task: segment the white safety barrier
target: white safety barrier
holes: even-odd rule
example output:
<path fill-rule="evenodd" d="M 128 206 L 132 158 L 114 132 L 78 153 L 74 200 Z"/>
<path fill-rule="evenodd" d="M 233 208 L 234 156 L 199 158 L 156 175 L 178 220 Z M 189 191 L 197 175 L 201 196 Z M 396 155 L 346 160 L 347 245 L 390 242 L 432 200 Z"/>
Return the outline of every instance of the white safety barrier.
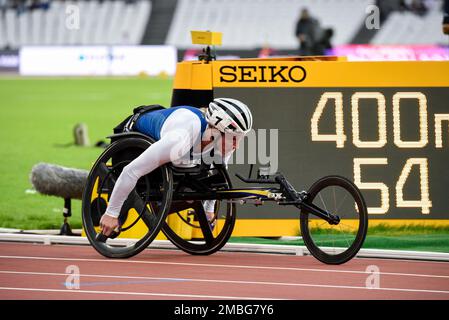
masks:
<path fill-rule="evenodd" d="M 379 258 L 398 259 L 417 260 L 440 261 L 449 261 L 449 253 L 412 251 L 392 250 L 366 249 L 361 249 L 357 255 L 358 258 Z M 270 253 L 278 254 L 303 255 L 311 255 L 305 246 L 285 245 L 251 244 L 243 243 L 227 243 L 220 251 L 239 252 Z M 35 243 L 42 243 L 47 245 L 54 244 L 89 245 L 87 237 L 48 235 L 22 234 L 18 233 L 0 233 L 0 241 L 22 242 Z M 151 249 L 177 249 L 169 240 L 154 240 L 149 247 Z M 115 246 L 126 246 L 135 243 L 137 239 L 125 239 L 120 238 L 116 239 L 109 239 L 108 244 Z M 339 248 L 329 248 L 328 251 L 337 250 Z"/>

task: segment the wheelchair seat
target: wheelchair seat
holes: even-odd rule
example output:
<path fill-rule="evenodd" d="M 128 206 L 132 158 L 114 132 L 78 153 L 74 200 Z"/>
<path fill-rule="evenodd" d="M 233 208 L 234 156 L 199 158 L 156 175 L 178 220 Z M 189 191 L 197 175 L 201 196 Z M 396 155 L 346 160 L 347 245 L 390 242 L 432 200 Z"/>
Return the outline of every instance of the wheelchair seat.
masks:
<path fill-rule="evenodd" d="M 199 164 L 191 167 L 180 167 L 176 166 L 172 163 L 169 163 L 168 165 L 175 174 L 199 174 L 203 172 L 206 168 L 207 167 L 203 164 Z"/>

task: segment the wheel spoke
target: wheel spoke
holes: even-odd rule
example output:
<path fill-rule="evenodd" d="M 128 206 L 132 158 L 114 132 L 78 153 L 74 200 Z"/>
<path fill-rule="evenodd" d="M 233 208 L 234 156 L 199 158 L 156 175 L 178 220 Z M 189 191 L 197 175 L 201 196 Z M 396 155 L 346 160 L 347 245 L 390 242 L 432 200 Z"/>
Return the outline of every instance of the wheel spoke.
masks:
<path fill-rule="evenodd" d="M 200 225 L 206 244 L 210 244 L 212 243 L 214 239 L 211 228 L 210 224 L 206 216 L 202 203 L 198 201 L 196 206 L 195 207 L 195 213 Z"/>
<path fill-rule="evenodd" d="M 184 237 L 176 232 L 172 225 L 165 224 L 163 228 L 164 233 L 170 241 L 182 250 L 190 254 L 196 254 L 207 255 L 217 251 L 227 242 L 232 232 L 235 219 L 234 204 L 227 201 L 216 200 L 215 210 L 215 228 L 211 228 L 211 224 L 208 220 L 201 199 L 194 201 L 189 201 L 188 208 L 191 208 L 194 216 L 193 220 L 195 225 L 192 233 L 188 234 Z M 231 181 L 224 168 L 220 167 L 208 172 L 209 176 L 196 179 L 205 187 L 213 191 L 232 189 Z M 191 177 L 181 181 L 190 188 L 188 192 L 200 192 L 196 189 L 200 186 L 189 182 Z M 179 222 L 191 226 L 184 220 Z M 175 185 L 181 182 L 174 180 Z"/>
<path fill-rule="evenodd" d="M 329 212 L 323 199 L 321 195 L 321 193 L 317 194 L 319 195 L 319 199 L 320 198 L 322 203 L 325 208 L 325 211 L 328 212 Z"/>
<path fill-rule="evenodd" d="M 101 162 L 98 167 L 98 171 L 100 178 L 104 178 L 107 174 L 109 174 L 110 171 L 106 164 L 107 163 Z"/>
<path fill-rule="evenodd" d="M 347 197 L 348 196 L 348 192 L 347 194 L 346 192 L 344 197 L 340 202 L 337 208 L 336 207 L 336 211 L 337 213 L 339 209 Z"/>
<path fill-rule="evenodd" d="M 354 226 L 348 225 L 350 224 L 343 223 L 340 221 L 339 225 L 341 225 L 345 226 L 350 230 L 352 231 L 353 227 Z"/>
<path fill-rule="evenodd" d="M 122 231 L 130 230 L 141 219 L 149 230 L 144 233 L 137 242 L 123 246 L 113 246 L 103 239 L 96 239 L 98 232 L 93 219 L 94 210 L 101 214 L 104 212 L 122 168 L 132 161 L 148 148 L 153 142 L 151 138 L 125 137 L 112 142 L 97 160 L 89 175 L 83 199 L 82 207 L 83 223 L 88 237 L 95 249 L 104 256 L 116 258 L 127 258 L 137 254 L 149 245 L 159 232 L 158 226 L 162 223 L 169 206 L 173 189 L 172 172 L 165 166 L 160 168 L 145 181 L 141 180 L 129 195 L 122 207 L 122 211 L 119 217 L 121 226 L 128 224 Z M 157 210 L 148 206 L 156 203 L 147 203 L 154 192 L 163 193 L 161 199 L 157 203 Z M 98 211 L 98 206 L 92 205 L 95 195 L 104 201 L 104 208 Z M 134 216 L 129 209 L 135 209 L 138 215 L 131 224 L 126 219 Z M 158 183 L 156 191 L 150 189 L 153 182 Z M 159 183 L 165 187 L 162 192 Z"/>
<path fill-rule="evenodd" d="M 335 191 L 335 187 L 332 188 L 333 194 L 334 203 L 335 215 L 337 212 L 336 197 Z"/>
<path fill-rule="evenodd" d="M 130 194 L 127 200 L 128 201 L 130 201 L 133 205 L 135 210 L 137 211 L 148 228 L 151 232 L 156 226 L 158 221 L 157 217 L 149 210 L 145 201 L 140 197 L 135 189 L 130 193 Z"/>
<path fill-rule="evenodd" d="M 329 222 L 325 221 L 321 223 L 316 227 L 319 228 L 323 225 L 328 224 L 328 223 Z"/>
<path fill-rule="evenodd" d="M 342 236 L 345 240 L 349 248 L 350 246 L 350 245 L 348 241 L 347 240 L 346 235 L 345 237 L 345 232 L 341 229 L 341 225 L 339 225 L 340 229 L 342 232 Z"/>
<path fill-rule="evenodd" d="M 98 184 L 98 188 L 97 193 L 100 194 L 104 193 L 104 192 L 108 193 L 113 190 L 109 190 L 109 186 L 107 185 L 106 184 L 107 189 L 100 190 L 100 187 L 106 187 L 104 186 L 105 182 L 104 179 L 109 176 L 109 179 L 111 179 L 111 183 L 114 185 L 116 181 L 115 177 L 107 166 L 103 161 L 98 167 L 98 176 L 100 180 Z"/>

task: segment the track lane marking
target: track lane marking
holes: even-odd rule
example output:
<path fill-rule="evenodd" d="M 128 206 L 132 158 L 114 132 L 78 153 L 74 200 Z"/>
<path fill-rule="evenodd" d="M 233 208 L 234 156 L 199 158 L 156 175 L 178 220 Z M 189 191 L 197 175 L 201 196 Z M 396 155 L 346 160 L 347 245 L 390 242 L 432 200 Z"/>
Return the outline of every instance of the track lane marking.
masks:
<path fill-rule="evenodd" d="M 151 280 L 179 281 L 188 282 L 224 283 L 244 285 L 257 285 L 280 286 L 314 287 L 319 288 L 346 289 L 353 289 L 360 290 L 360 289 L 372 291 L 386 291 L 409 292 L 430 293 L 449 294 L 449 291 L 441 290 L 420 289 L 402 288 L 381 287 L 377 288 L 354 286 L 331 285 L 321 284 L 291 283 L 277 282 L 255 281 L 233 280 L 209 279 L 185 278 L 155 277 L 133 276 L 109 275 L 81 274 L 80 277 L 90 277 L 116 279 L 128 279 Z M 10 271 L 0 271 L 0 273 L 7 274 L 37 275 L 46 276 L 66 276 L 69 274 L 63 273 L 26 272 Z M 69 290 L 72 291 L 79 291 L 77 290 Z M 274 299 L 273 297 L 268 299 Z"/>
<path fill-rule="evenodd" d="M 382 261 L 393 261 L 397 263 L 436 264 L 449 264 L 449 261 L 440 261 L 428 259 L 428 260 L 398 258 L 388 257 L 383 258 L 369 257 L 360 257 L 356 256 L 351 260 L 360 262 L 369 260 Z M 244 254 L 245 255 L 261 255 L 272 256 L 277 255 L 294 257 L 294 254 L 276 253 L 257 252 L 251 251 L 232 251 L 222 250 L 215 253 L 214 255 Z M 33 243 L 25 242 L 25 243 L 9 241 L 0 241 L 0 245 L 19 245 L 28 246 L 33 245 L 33 246 L 37 245 L 46 246 L 40 243 Z M 68 247 L 89 248 L 89 244 L 74 244 L 52 243 L 52 247 Z M 167 251 L 177 251 L 177 247 L 171 248 L 155 248 L 150 245 L 147 249 L 153 252 L 162 252 L 167 253 Z M 312 258 L 312 255 L 306 255 L 302 257 Z"/>
<path fill-rule="evenodd" d="M 23 259 L 38 260 L 61 261 L 97 262 L 108 263 L 122 263 L 145 264 L 160 264 L 164 265 L 187 266 L 215 268 L 227 268 L 250 269 L 272 270 L 287 271 L 300 271 L 321 272 L 359 274 L 370 274 L 365 271 L 347 270 L 323 269 L 296 268 L 288 267 L 253 266 L 247 265 L 210 264 L 191 263 L 181 262 L 157 261 L 127 260 L 116 260 L 77 258 L 46 257 L 31 256 L 0 256 L 0 259 Z M 406 273 L 384 272 L 378 272 L 382 275 L 412 277 L 440 278 L 449 279 L 449 275 L 434 275 L 424 274 Z"/>
<path fill-rule="evenodd" d="M 47 292 L 76 293 L 99 294 L 125 295 L 142 296 L 158 296 L 162 297 L 195 298 L 216 299 L 240 300 L 277 300 L 274 298 L 249 297 L 225 296 L 202 295 L 186 294 L 170 294 L 162 293 L 140 292 L 132 292 L 124 291 L 120 292 L 114 291 L 83 290 L 73 289 L 61 289 L 39 288 L 31 288 L 9 287 L 0 287 L 0 291 L 24 291 Z"/>
<path fill-rule="evenodd" d="M 379 261 L 377 260 L 383 261 L 387 261 L 406 264 L 409 263 L 415 263 L 434 264 L 448 264 L 449 266 L 449 261 L 445 261 L 427 260 L 407 259 L 403 258 L 395 258 L 391 257 L 387 258 L 364 257 L 357 257 L 357 256 L 352 259 L 355 261 L 359 261 L 374 260 Z"/>

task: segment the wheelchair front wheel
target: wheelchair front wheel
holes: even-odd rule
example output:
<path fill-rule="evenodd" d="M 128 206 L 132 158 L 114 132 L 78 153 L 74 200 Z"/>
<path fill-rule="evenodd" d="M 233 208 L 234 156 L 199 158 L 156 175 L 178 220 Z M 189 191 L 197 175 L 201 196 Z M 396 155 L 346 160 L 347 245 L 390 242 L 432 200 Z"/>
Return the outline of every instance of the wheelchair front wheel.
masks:
<path fill-rule="evenodd" d="M 300 214 L 300 227 L 304 243 L 312 255 L 319 260 L 327 264 L 341 264 L 346 262 L 353 258 L 358 252 L 362 246 L 366 236 L 368 225 L 368 217 L 367 208 L 363 197 L 358 187 L 346 178 L 338 176 L 327 176 L 314 183 L 308 191 L 309 195 L 306 202 L 312 204 L 333 214 L 339 216 L 340 221 L 337 225 L 333 225 L 302 210 Z"/>

